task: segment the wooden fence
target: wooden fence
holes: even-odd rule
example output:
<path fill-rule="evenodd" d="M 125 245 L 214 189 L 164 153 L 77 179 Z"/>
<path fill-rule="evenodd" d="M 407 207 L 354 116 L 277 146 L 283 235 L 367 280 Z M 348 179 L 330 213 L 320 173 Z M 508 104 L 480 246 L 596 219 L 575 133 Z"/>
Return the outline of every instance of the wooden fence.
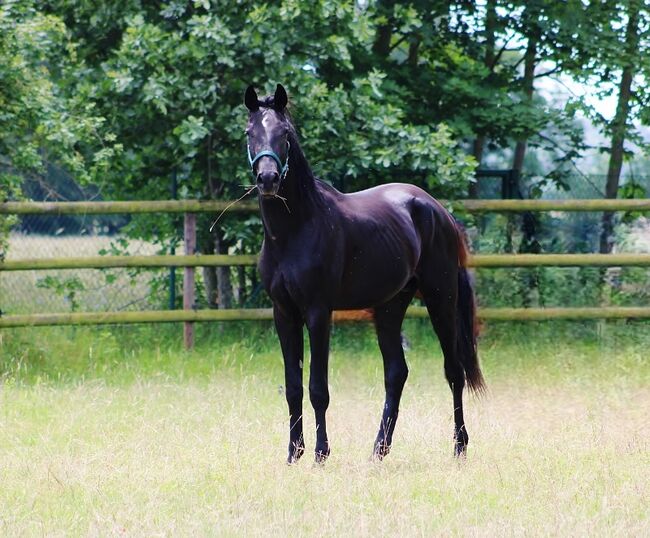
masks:
<path fill-rule="evenodd" d="M 185 255 L 165 256 L 104 256 L 39 259 L 0 260 L 0 271 L 134 267 L 184 267 L 184 310 L 116 312 L 90 312 L 20 315 L 3 315 L 0 319 L 0 328 L 52 325 L 88 325 L 118 323 L 139 323 L 184 322 L 186 346 L 191 346 L 193 338 L 193 323 L 201 321 L 262 320 L 272 319 L 271 309 L 194 310 L 194 268 L 202 266 L 222 266 L 255 265 L 257 256 L 195 255 L 195 213 L 218 213 L 230 206 L 228 201 L 207 201 L 185 200 L 180 201 L 101 202 L 0 202 L 0 214 L 27 215 L 150 213 L 184 213 Z M 554 211 L 650 211 L 650 199 L 636 200 L 598 200 L 466 200 L 443 203 L 455 210 L 475 213 L 490 212 Z M 468 264 L 474 267 L 609 266 L 650 266 L 650 254 L 505 254 L 473 255 Z M 594 307 L 588 308 L 483 308 L 478 311 L 479 318 L 496 320 L 601 319 L 650 318 L 650 307 Z M 229 213 L 253 212 L 257 210 L 257 203 L 242 202 L 228 208 Z M 334 321 L 368 319 L 369 316 L 355 312 L 335 312 Z M 407 312 L 408 317 L 426 317 L 426 308 L 413 306 Z"/>

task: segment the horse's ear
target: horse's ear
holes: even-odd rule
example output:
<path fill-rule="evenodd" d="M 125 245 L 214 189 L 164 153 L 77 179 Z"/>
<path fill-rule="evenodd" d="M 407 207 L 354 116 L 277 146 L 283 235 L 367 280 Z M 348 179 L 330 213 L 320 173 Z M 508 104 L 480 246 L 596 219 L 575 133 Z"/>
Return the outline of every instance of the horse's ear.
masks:
<path fill-rule="evenodd" d="M 246 106 L 251 112 L 256 111 L 259 107 L 258 97 L 253 85 L 249 85 L 246 90 L 245 95 L 245 99 L 244 101 Z"/>
<path fill-rule="evenodd" d="M 281 84 L 277 84 L 276 90 L 274 96 L 274 107 L 276 111 L 281 112 L 286 108 L 288 101 L 288 97 L 285 89 Z"/>

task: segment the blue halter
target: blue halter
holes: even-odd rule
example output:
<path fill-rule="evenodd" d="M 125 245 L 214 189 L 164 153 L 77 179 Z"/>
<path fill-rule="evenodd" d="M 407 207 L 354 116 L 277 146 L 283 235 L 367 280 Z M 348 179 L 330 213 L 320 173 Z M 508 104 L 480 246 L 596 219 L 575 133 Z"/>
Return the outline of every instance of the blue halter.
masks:
<path fill-rule="evenodd" d="M 253 171 L 255 165 L 262 157 L 267 156 L 272 158 L 277 164 L 280 171 L 280 180 L 284 179 L 289 169 L 289 156 L 290 144 L 287 140 L 287 157 L 283 166 L 280 158 L 274 151 L 270 150 L 263 150 L 258 153 L 252 158 L 250 150 L 250 145 L 247 145 L 247 149 L 249 162 L 252 170 Z"/>

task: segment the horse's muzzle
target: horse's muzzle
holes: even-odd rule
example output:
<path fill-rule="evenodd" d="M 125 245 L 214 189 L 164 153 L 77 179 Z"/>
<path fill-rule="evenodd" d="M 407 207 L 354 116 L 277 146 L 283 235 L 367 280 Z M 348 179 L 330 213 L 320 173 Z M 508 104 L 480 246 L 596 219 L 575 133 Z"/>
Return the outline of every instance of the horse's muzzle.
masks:
<path fill-rule="evenodd" d="M 265 171 L 259 173 L 257 177 L 257 187 L 260 194 L 264 196 L 272 197 L 276 195 L 279 189 L 280 177 L 277 172 L 269 172 Z"/>

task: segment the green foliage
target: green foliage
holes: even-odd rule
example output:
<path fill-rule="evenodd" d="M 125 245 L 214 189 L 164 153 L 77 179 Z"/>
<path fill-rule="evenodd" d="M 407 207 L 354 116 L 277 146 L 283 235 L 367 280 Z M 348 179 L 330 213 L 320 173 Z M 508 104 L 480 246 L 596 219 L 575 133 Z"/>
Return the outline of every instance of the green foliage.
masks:
<path fill-rule="evenodd" d="M 481 6 L 470 2 L 375 2 L 363 7 L 324 0 L 308 3 L 296 0 L 274 3 L 176 0 L 164 3 L 65 0 L 9 3 L 3 10 L 2 57 L 15 58 L 7 80 L 23 80 L 26 84 L 6 94 L 28 96 L 36 116 L 27 121 L 29 141 L 1 151 L 23 166 L 42 165 L 42 144 L 49 143 L 71 173 L 81 180 L 102 174 L 102 195 L 115 198 L 167 198 L 169 177 L 176 170 L 184 197 L 230 197 L 241 194 L 241 185 L 248 182 L 242 132 L 245 116 L 240 97 L 249 81 L 268 91 L 281 81 L 290 89 L 297 124 L 301 127 L 306 153 L 321 177 L 352 190 L 393 179 L 419 182 L 440 196 L 458 196 L 471 178 L 474 162 L 458 149 L 457 142 L 482 136 L 505 148 L 514 139 L 528 139 L 531 145 L 558 152 L 558 166 L 577 157 L 584 146 L 573 119 L 580 106 L 573 99 L 562 109 L 552 108 L 540 97 L 526 99 L 520 68 L 527 40 L 535 38 L 539 75 L 571 71 L 576 74 L 593 64 L 618 66 L 623 60 L 615 57 L 624 16 L 612 6 L 587 6 L 582 2 L 504 2 L 492 0 Z M 133 234 L 147 236 L 144 228 L 133 227 Z M 560 174 L 550 174 L 546 181 L 560 181 Z"/>
<path fill-rule="evenodd" d="M 87 2 L 47 3 L 47 11 L 67 21 L 82 69 L 62 87 L 66 93 L 93 104 L 124 149 L 112 157 L 101 182 L 101 195 L 114 199 L 167 199 L 171 176 L 177 176 L 180 198 L 236 198 L 242 194 L 242 186 L 250 183 L 243 132 L 246 119 L 242 98 L 245 87 L 253 82 L 261 93 L 271 91 L 281 81 L 291 94 L 291 108 L 306 153 L 319 177 L 351 191 L 387 181 L 416 181 L 440 196 L 455 197 L 465 192 L 475 164 L 458 146 L 458 131 L 439 123 L 437 118 L 420 112 L 423 104 L 409 98 L 409 80 L 396 80 L 393 66 L 370 60 L 381 9 L 361 12 L 352 5 L 322 0 L 309 3 L 292 0 L 277 5 L 253 2 L 170 2 L 158 7 L 128 1 L 118 13 L 108 2 L 100 2 L 95 11 Z M 156 243 L 163 254 L 178 243 L 180 228 L 176 218 L 166 215 L 134 216 L 123 232 Z M 217 229 L 224 252 L 257 252 L 261 241 L 261 227 L 257 219 L 231 218 L 221 220 Z M 397 7 L 400 31 L 411 32 L 421 27 L 421 9 Z M 215 241 L 207 231 L 214 217 L 204 216 L 197 223 L 200 251 L 213 253 Z M 163 286 L 156 278 L 151 286 Z M 98 51 L 97 40 L 106 45 Z"/>
<path fill-rule="evenodd" d="M 238 198 L 250 180 L 245 151 L 243 91 L 250 82 L 268 94 L 281 81 L 290 92 L 290 107 L 307 156 L 318 176 L 349 192 L 388 181 L 416 182 L 441 198 L 464 196 L 477 162 L 465 150 L 480 137 L 492 149 L 509 147 L 517 139 L 552 156 L 554 169 L 525 187 L 536 198 L 551 189 L 569 189 L 565 167 L 586 149 L 576 120 L 582 113 L 599 120 L 583 99 L 571 99 L 560 107 L 533 91 L 533 83 L 523 71 L 527 53 L 534 52 L 535 78 L 565 73 L 586 84 L 598 80 L 597 93 L 611 92 L 625 66 L 637 65 L 629 118 L 646 119 L 649 101 L 642 83 L 648 76 L 648 10 L 640 0 L 601 3 L 572 0 L 565 2 L 487 0 L 481 3 L 440 0 L 353 2 L 286 0 L 275 2 L 208 0 L 170 0 L 165 2 L 62 0 L 4 2 L 0 16 L 0 199 L 19 198 L 24 177 L 39 179 L 51 162 L 66 170 L 81 184 L 96 183 L 95 195 L 113 199 L 168 199 L 171 176 L 177 176 L 180 198 Z M 223 252 L 256 252 L 261 241 L 260 220 L 240 217 L 221 220 L 215 236 L 207 231 L 214 216 L 199 217 L 199 248 L 210 253 L 218 242 Z M 124 232 L 155 243 L 160 253 L 167 253 L 179 243 L 179 219 L 166 215 L 133 216 Z M 640 8 L 639 51 L 624 47 L 626 18 L 634 6 Z M 545 270 L 519 278 L 519 287 L 532 277 L 550 291 L 565 281 L 556 274 Z M 4 249 L 2 237 L 15 221 L 4 218 L 0 224 L 0 255 Z M 623 121 L 627 138 L 640 142 L 632 121 Z M 632 183 L 623 188 L 622 196 L 640 196 Z M 571 243 L 582 251 L 592 239 Z M 586 221 L 574 220 L 574 230 L 586 227 Z M 548 241 L 543 248 L 557 248 Z"/>
<path fill-rule="evenodd" d="M 63 278 L 49 275 L 38 279 L 36 285 L 38 288 L 49 289 L 54 293 L 64 298 L 69 305 L 72 312 L 79 310 L 80 304 L 78 298 L 78 293 L 82 292 L 86 289 L 84 284 L 78 276 Z"/>
<path fill-rule="evenodd" d="M 95 112 L 93 103 L 64 94 L 62 86 L 78 67 L 73 43 L 69 42 L 64 23 L 55 15 L 45 15 L 36 10 L 32 2 L 5 3 L 0 10 L 0 78 L 3 82 L 0 91 L 0 155 L 9 160 L 3 163 L 9 170 L 31 173 L 41 173 L 45 162 L 58 159 L 81 182 L 88 182 L 120 149 L 119 144 L 114 144 L 115 136 L 103 129 L 104 119 Z M 4 174 L 3 187 L 12 190 L 7 194 L 15 196 L 17 189 Z M 84 155 L 83 146 L 95 143 L 102 147 Z"/>
<path fill-rule="evenodd" d="M 94 104 L 79 96 L 65 93 L 66 83 L 78 73 L 79 65 L 74 45 L 69 39 L 65 25 L 59 17 L 38 11 L 36 1 L 24 0 L 0 4 L 0 200 L 22 198 L 21 185 L 23 176 L 36 177 L 43 175 L 47 163 L 58 162 L 74 175 L 79 183 L 88 183 L 106 169 L 108 162 L 119 154 L 122 146 L 115 141 L 115 136 L 105 129 L 105 119 L 96 113 Z M 0 225 L 0 255 L 6 248 L 6 235 L 13 222 L 3 216 Z"/>
<path fill-rule="evenodd" d="M 617 97 L 616 113 L 613 118 L 602 117 L 589 103 L 583 101 L 576 104 L 588 118 L 603 130 L 613 143 L 606 151 L 612 152 L 615 139 L 628 141 L 641 148 L 647 148 L 648 144 L 638 126 L 649 124 L 648 107 L 650 96 L 645 81 L 650 73 L 650 11 L 646 2 L 639 0 L 624 0 L 609 2 L 590 2 L 588 16 L 583 18 L 577 29 L 584 58 L 569 71 L 575 79 L 592 87 L 594 95 L 601 98 Z M 624 89 L 625 70 L 630 76 L 629 87 Z M 632 154 L 623 152 L 625 158 L 630 158 Z"/>
<path fill-rule="evenodd" d="M 633 180 L 627 182 L 619 188 L 619 197 L 626 199 L 641 199 L 647 196 L 646 190 L 644 186 Z M 621 219 L 623 223 L 629 224 L 635 222 L 645 214 L 642 212 L 630 211 L 623 213 Z"/>
<path fill-rule="evenodd" d="M 123 37 L 109 58 L 96 68 L 106 76 L 102 84 L 96 86 L 94 77 L 80 82 L 74 90 L 95 101 L 118 132 L 118 138 L 125 146 L 125 155 L 113 161 L 112 174 L 121 181 L 111 181 L 105 192 L 111 196 L 154 197 L 166 196 L 167 180 L 173 170 L 179 171 L 184 195 L 191 197 L 232 196 L 241 192 L 240 184 L 248 182 L 242 134 L 246 113 L 240 102 L 247 82 L 256 82 L 263 92 L 281 80 L 290 90 L 297 123 L 302 131 L 308 156 L 326 179 L 364 175 L 361 186 L 386 180 L 386 171 L 396 168 L 424 172 L 428 186 L 464 184 L 470 179 L 473 161 L 459 152 L 452 133 L 444 127 L 433 127 L 429 117 L 426 122 L 412 122 L 402 97 L 403 89 L 395 86 L 380 69 L 355 66 L 352 53 L 371 47 L 371 17 L 355 12 L 354 7 L 323 1 L 314 3 L 286 2 L 277 7 L 254 3 L 219 3 L 218 10 L 206 8 L 203 3 L 172 3 L 156 13 L 142 11 L 117 20 Z M 366 170 L 377 167 L 381 172 L 371 177 Z"/>

